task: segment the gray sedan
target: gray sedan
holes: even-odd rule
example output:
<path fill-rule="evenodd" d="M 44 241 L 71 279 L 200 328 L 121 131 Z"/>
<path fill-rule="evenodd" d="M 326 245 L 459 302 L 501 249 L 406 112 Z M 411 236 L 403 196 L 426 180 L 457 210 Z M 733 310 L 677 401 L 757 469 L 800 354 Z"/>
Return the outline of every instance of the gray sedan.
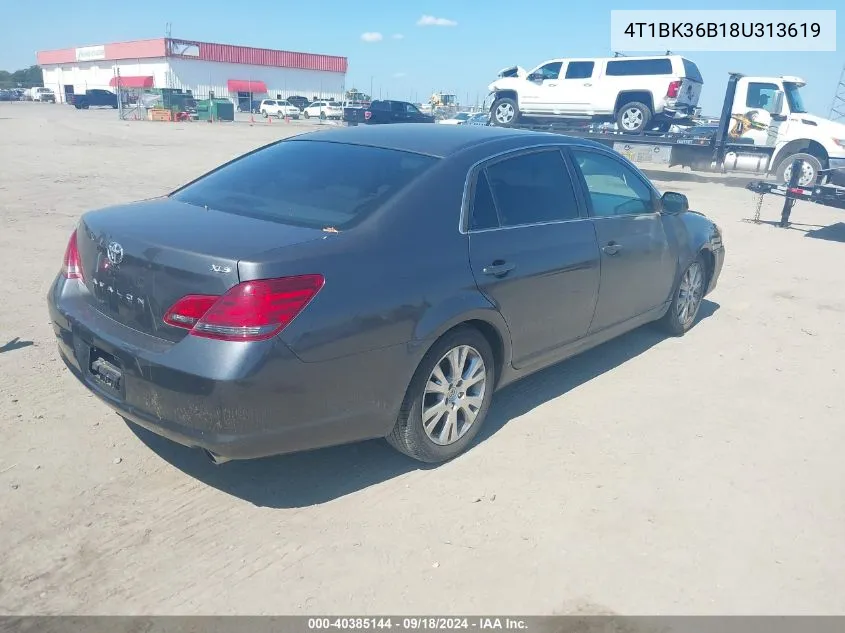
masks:
<path fill-rule="evenodd" d="M 725 255 L 719 228 L 704 215 L 691 211 L 683 194 L 659 192 L 628 160 L 593 142 L 556 135 L 483 126 L 423 126 L 403 124 L 319 131 L 279 141 L 230 162 L 164 197 L 85 213 L 69 240 L 62 268 L 48 292 L 49 313 L 62 359 L 83 385 L 128 420 L 184 445 L 201 448 L 217 463 L 384 437 L 397 449 L 423 462 L 440 462 L 457 456 L 474 441 L 498 388 L 653 320 L 676 336 L 692 327 L 703 297 L 715 287 Z"/>

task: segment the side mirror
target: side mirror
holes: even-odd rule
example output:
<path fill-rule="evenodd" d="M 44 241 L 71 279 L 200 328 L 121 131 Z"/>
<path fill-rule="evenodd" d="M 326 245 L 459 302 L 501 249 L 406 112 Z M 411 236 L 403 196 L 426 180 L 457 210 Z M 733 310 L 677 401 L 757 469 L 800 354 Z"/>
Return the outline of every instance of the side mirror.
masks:
<path fill-rule="evenodd" d="M 664 213 L 670 213 L 675 214 L 685 212 L 689 210 L 689 204 L 687 196 L 681 193 L 675 192 L 665 192 L 662 197 L 662 205 Z"/>
<path fill-rule="evenodd" d="M 772 108 L 773 113 L 779 115 L 783 113 L 784 96 L 785 98 L 784 92 L 779 90 L 774 93 L 773 107 Z"/>

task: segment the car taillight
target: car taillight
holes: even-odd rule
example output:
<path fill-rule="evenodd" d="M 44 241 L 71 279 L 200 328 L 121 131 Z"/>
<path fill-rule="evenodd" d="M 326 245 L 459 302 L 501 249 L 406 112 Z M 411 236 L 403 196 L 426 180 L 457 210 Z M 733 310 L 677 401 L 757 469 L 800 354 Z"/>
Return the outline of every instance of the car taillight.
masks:
<path fill-rule="evenodd" d="M 323 275 L 302 275 L 290 277 L 249 281 L 238 284 L 221 296 L 189 295 L 182 298 L 167 311 L 163 321 L 169 325 L 190 329 L 190 335 L 229 341 L 254 341 L 267 339 L 279 334 L 306 306 L 324 285 Z"/>
<path fill-rule="evenodd" d="M 75 229 L 69 239 L 64 256 L 62 268 L 62 274 L 67 279 L 83 279 L 81 260 L 78 248 L 77 239 L 77 232 Z"/>
<path fill-rule="evenodd" d="M 372 114 L 370 111 L 365 111 L 364 116 L 365 120 L 369 120 L 371 118 Z"/>
<path fill-rule="evenodd" d="M 682 83 L 681 81 L 672 81 L 669 85 L 667 93 L 667 98 L 677 98 L 678 94 L 679 94 Z"/>

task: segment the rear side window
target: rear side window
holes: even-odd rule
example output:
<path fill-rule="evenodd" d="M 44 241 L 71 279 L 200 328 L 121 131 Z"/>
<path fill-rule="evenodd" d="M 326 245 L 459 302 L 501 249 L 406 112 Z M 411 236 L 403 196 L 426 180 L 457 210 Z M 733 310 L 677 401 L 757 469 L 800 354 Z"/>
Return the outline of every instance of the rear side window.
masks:
<path fill-rule="evenodd" d="M 370 109 L 375 110 L 386 111 L 390 110 L 390 103 L 382 101 L 375 101 L 371 103 Z"/>
<path fill-rule="evenodd" d="M 685 77 L 693 81 L 703 84 L 703 78 L 696 64 L 689 60 L 683 58 L 684 73 Z"/>
<path fill-rule="evenodd" d="M 342 229 L 354 225 L 385 203 L 439 160 L 433 157 L 394 150 L 348 144 L 314 141 L 283 141 L 242 157 L 204 176 L 171 195 L 174 200 L 229 213 L 306 227 Z"/>
<path fill-rule="evenodd" d="M 557 150 L 524 154 L 495 163 L 486 168 L 486 174 L 502 226 L 514 226 L 575 219 L 580 216 L 574 189 L 566 164 L 561 153 Z"/>
<path fill-rule="evenodd" d="M 499 227 L 499 222 L 496 207 L 485 171 L 483 170 L 479 173 L 475 186 L 471 210 L 469 230 L 481 230 Z"/>
<path fill-rule="evenodd" d="M 615 60 L 607 62 L 606 75 L 611 76 L 661 75 L 668 75 L 672 74 L 672 65 L 669 58 L 656 58 L 654 59 L 630 60 Z"/>
<path fill-rule="evenodd" d="M 594 66 L 594 62 L 590 61 L 574 61 L 568 63 L 568 64 L 565 76 L 566 79 L 584 79 L 592 77 Z"/>

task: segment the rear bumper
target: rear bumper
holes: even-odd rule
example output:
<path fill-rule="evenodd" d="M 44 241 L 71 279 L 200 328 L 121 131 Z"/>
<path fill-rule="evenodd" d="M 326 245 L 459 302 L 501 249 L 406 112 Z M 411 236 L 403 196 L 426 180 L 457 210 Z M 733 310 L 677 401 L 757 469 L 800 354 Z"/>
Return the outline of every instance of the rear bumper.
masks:
<path fill-rule="evenodd" d="M 83 286 L 58 278 L 48 294 L 48 309 L 62 360 L 80 382 L 124 418 L 159 435 L 186 446 L 201 448 L 228 459 L 248 459 L 317 448 L 386 436 L 393 427 L 407 384 L 404 368 L 410 363 L 406 346 L 397 346 L 319 363 L 304 363 L 279 339 L 257 343 L 227 343 L 188 337 L 175 344 L 139 332 L 116 322 L 91 307 L 85 298 Z M 113 357 L 123 376 L 119 391 L 103 386 L 90 369 L 93 349 Z M 361 366 L 374 368 L 362 373 Z"/>

